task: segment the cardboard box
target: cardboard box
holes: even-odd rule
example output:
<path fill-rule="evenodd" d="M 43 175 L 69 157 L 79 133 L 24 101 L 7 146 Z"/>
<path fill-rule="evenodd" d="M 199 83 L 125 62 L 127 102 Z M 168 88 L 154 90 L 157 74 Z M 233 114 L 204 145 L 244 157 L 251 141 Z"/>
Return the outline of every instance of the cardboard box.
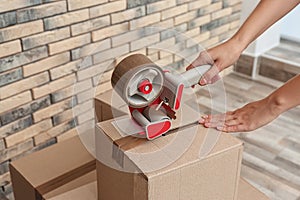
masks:
<path fill-rule="evenodd" d="M 10 170 L 12 179 L 12 183 L 15 197 L 16 200 L 37 200 L 42 198 L 42 196 L 94 170 L 95 170 L 95 159 L 86 149 L 82 144 L 79 137 L 75 137 L 73 138 L 59 143 L 40 151 L 31 154 L 18 160 L 14 161 L 10 165 Z"/>
<path fill-rule="evenodd" d="M 243 147 L 242 142 L 228 134 L 223 134 L 219 135 L 219 139 L 213 148 L 206 157 L 200 159 L 201 149 L 203 143 L 207 135 L 212 135 L 217 134 L 217 131 L 210 129 L 206 129 L 198 125 L 192 125 L 171 131 L 166 136 L 150 141 L 130 136 L 122 137 L 120 132 L 114 125 L 114 121 L 118 119 L 97 123 L 96 138 L 97 172 L 98 188 L 98 200 L 160 200 L 193 199 L 197 200 L 201 199 L 206 200 L 236 200 L 239 180 Z"/>
<path fill-rule="evenodd" d="M 59 143 L 40 151 L 27 156 L 16 161 L 12 162 L 10 166 L 15 198 L 17 200 L 24 200 L 25 196 L 27 200 L 40 199 L 41 197 L 46 198 L 50 198 L 53 191 L 55 195 L 56 189 L 77 178 L 88 173 L 96 168 L 95 158 L 86 150 L 79 137 L 75 137 L 73 138 Z M 118 116 L 124 115 L 128 112 L 124 102 L 121 112 L 116 108 L 111 109 L 110 103 L 112 94 L 112 90 L 109 91 L 98 96 L 95 100 L 95 112 L 98 117 L 98 120 L 104 120 L 111 119 L 113 115 L 112 113 L 117 113 Z"/>
<path fill-rule="evenodd" d="M 47 199 L 47 198 L 44 200 L 97 200 L 97 183 L 95 180 L 94 182 L 88 183 L 76 188 L 65 192 L 54 197 Z M 269 198 L 259 191 L 246 181 L 245 180 L 241 178 L 239 182 L 238 199 L 239 200 L 269 200 Z"/>
<path fill-rule="evenodd" d="M 250 184 L 245 180 L 241 178 L 239 184 L 238 200 L 269 200 L 269 198 Z"/>
<path fill-rule="evenodd" d="M 118 95 L 113 102 L 112 100 L 113 95 L 117 95 L 112 91 L 114 90 L 110 90 L 98 96 L 94 99 L 95 108 L 95 112 L 97 119 L 98 122 L 105 121 L 113 118 L 122 116 L 127 115 L 129 114 L 129 110 L 127 105 L 123 100 L 122 101 Z"/>

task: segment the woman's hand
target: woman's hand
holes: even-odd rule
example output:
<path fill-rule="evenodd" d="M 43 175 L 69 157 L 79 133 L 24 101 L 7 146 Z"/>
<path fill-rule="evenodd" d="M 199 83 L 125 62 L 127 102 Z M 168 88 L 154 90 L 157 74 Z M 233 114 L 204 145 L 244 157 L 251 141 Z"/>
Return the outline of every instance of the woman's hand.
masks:
<path fill-rule="evenodd" d="M 199 83 L 200 85 L 204 85 L 213 83 L 220 79 L 218 73 L 235 63 L 238 59 L 240 55 L 244 48 L 234 37 L 226 42 L 219 45 L 206 51 L 201 52 L 197 59 L 192 62 L 186 69 L 188 70 L 199 66 L 208 64 L 212 65 L 211 69 L 206 72 L 201 79 Z"/>
<path fill-rule="evenodd" d="M 280 114 L 278 110 L 274 104 L 270 102 L 268 98 L 266 98 L 261 100 L 254 102 L 248 104 L 243 107 L 232 112 L 227 112 L 226 114 L 214 115 L 205 116 L 200 119 L 199 123 L 206 127 L 216 128 L 218 130 L 225 132 L 242 132 L 251 131 L 261 127 L 267 124 L 277 118 Z"/>
<path fill-rule="evenodd" d="M 201 79 L 199 84 L 202 85 L 213 83 L 219 79 L 218 73 L 236 62 L 240 55 L 243 50 L 253 41 L 267 29 L 273 24 L 289 12 L 300 3 L 300 0 L 275 1 L 271 0 L 261 0 L 257 6 L 240 28 L 231 39 L 226 42 L 211 49 L 206 52 L 201 53 L 196 60 L 191 63 L 187 68 L 187 70 L 201 65 L 208 64 L 212 65 L 212 68 L 207 72 L 204 75 Z"/>

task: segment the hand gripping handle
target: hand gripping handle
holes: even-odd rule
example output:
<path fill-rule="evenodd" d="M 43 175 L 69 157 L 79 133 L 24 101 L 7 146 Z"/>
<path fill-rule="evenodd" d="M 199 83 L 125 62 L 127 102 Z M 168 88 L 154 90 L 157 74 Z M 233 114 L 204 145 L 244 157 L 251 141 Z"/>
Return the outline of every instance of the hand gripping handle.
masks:
<path fill-rule="evenodd" d="M 209 65 L 203 65 L 201 66 L 195 67 L 181 74 L 183 81 L 185 87 L 190 87 L 194 85 L 198 84 L 203 75 L 213 66 Z"/>

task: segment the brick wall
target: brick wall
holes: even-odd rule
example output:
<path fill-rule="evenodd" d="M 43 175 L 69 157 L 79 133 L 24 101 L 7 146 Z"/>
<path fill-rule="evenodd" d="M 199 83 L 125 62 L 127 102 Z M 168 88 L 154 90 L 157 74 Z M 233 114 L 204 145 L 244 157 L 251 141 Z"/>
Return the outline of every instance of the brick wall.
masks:
<path fill-rule="evenodd" d="M 76 134 L 75 127 L 88 123 L 94 118 L 85 109 L 76 116 L 73 116 L 72 107 L 84 104 L 89 110 L 93 109 L 92 101 L 85 97 L 97 86 L 97 94 L 111 88 L 110 81 L 111 70 L 106 67 L 132 52 L 140 52 L 146 54 L 153 60 L 164 66 L 170 65 L 178 70 L 188 63 L 183 59 L 191 60 L 196 57 L 201 49 L 197 43 L 206 48 L 214 45 L 231 36 L 236 30 L 239 24 L 241 0 L 134 0 L 11 0 L 0 3 L 0 167 L 0 186 L 10 192 L 10 180 L 8 166 L 9 162 L 32 152 L 39 150 Z M 172 29 L 184 34 L 181 35 L 166 29 Z M 74 94 L 73 86 L 75 82 L 78 88 Z M 153 29 L 143 29 L 151 26 L 160 27 Z M 103 76 L 99 80 L 99 75 L 104 72 Z"/>

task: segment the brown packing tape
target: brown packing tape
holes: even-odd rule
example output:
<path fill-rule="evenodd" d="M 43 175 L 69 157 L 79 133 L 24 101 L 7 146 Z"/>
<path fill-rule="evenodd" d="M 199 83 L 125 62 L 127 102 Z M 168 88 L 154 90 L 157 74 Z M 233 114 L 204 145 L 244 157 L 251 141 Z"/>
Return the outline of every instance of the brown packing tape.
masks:
<path fill-rule="evenodd" d="M 45 200 L 97 200 L 97 182 L 95 181 L 90 183 L 89 183 L 78 188 L 74 189 L 62 194 L 52 198 Z"/>
<path fill-rule="evenodd" d="M 47 193 L 69 182 L 94 170 L 95 168 L 96 161 L 94 160 L 81 166 L 64 174 L 49 181 L 48 182 L 37 187 L 36 190 L 42 195 Z"/>
<path fill-rule="evenodd" d="M 142 144 L 148 141 L 144 138 L 139 138 L 132 136 L 126 136 L 124 137 L 114 141 L 113 144 L 112 156 L 116 161 L 122 168 L 124 165 L 124 152 Z"/>
<path fill-rule="evenodd" d="M 48 200 L 97 200 L 97 182 L 95 181 L 90 183 L 89 183 L 78 188 L 74 189 L 62 194 L 57 196 L 50 199 L 45 199 Z"/>
<path fill-rule="evenodd" d="M 93 171 L 86 174 L 67 183 L 55 189 L 54 190 L 43 195 L 43 198 L 46 200 L 53 199 L 59 199 L 61 195 L 62 196 L 66 196 L 63 194 L 68 193 L 71 191 L 80 189 L 81 187 L 89 184 L 95 182 L 97 178 L 96 174 L 96 170 L 93 170 Z M 96 191 L 95 192 L 96 194 Z"/>

